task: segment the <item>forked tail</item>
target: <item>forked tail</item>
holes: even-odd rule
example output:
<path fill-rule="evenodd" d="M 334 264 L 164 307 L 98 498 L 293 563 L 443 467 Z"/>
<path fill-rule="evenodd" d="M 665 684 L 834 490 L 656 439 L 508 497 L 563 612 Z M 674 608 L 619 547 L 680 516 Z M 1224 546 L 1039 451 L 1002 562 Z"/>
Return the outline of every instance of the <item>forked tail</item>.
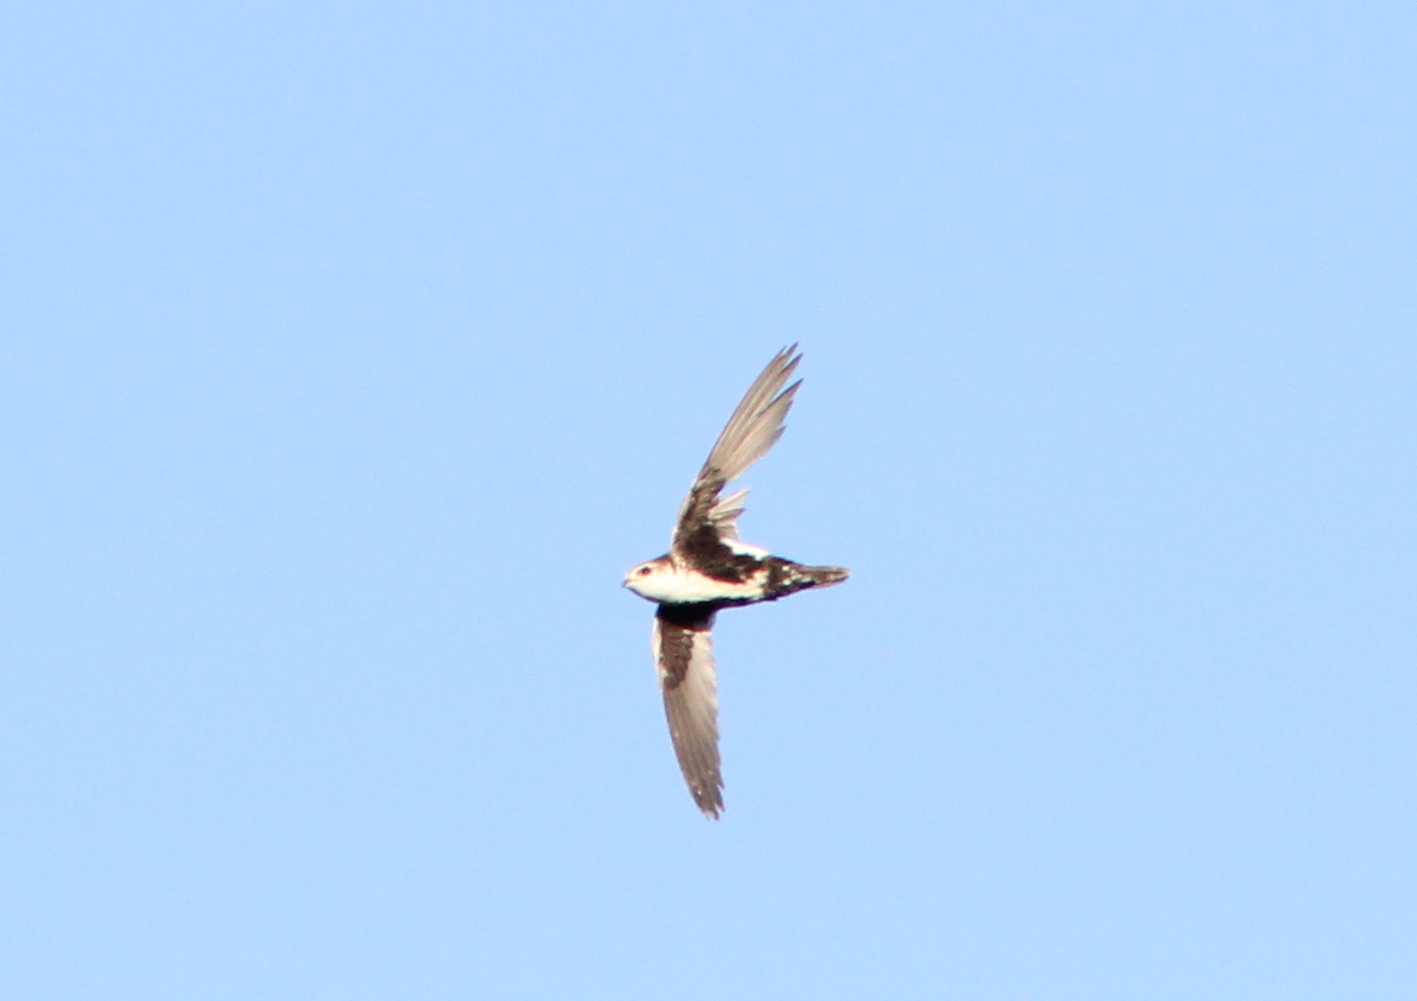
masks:
<path fill-rule="evenodd" d="M 809 566 L 773 557 L 770 564 L 769 579 L 765 591 L 767 600 L 773 600 L 804 589 L 835 585 L 847 579 L 850 571 L 845 568 L 830 566 Z"/>

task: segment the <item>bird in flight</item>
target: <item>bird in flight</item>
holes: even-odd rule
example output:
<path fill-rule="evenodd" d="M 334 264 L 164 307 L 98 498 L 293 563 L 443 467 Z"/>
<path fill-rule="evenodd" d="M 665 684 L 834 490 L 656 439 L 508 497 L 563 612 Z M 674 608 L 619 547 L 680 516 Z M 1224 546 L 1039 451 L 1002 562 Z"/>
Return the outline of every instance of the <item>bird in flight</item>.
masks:
<path fill-rule="evenodd" d="M 719 609 L 775 600 L 804 589 L 838 584 L 848 578 L 848 569 L 832 566 L 808 566 L 772 555 L 767 550 L 740 541 L 737 524 L 748 489 L 721 496 L 722 490 L 770 450 L 785 430 L 783 422 L 802 380 L 782 389 L 802 358 L 795 345 L 778 352 L 750 387 L 720 435 L 681 506 L 668 553 L 632 567 L 623 584 L 639 596 L 658 604 L 652 628 L 652 647 L 672 740 L 681 771 L 697 807 L 714 820 L 723 808 L 717 721 L 716 673 L 710 634 Z"/>

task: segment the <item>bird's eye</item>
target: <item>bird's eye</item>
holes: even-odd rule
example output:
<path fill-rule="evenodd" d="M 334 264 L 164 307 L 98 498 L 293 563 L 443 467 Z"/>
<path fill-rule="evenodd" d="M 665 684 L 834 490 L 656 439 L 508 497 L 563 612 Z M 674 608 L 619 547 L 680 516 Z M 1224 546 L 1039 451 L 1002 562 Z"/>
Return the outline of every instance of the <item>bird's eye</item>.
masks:
<path fill-rule="evenodd" d="M 645 576 L 651 573 L 652 568 L 648 566 L 642 566 L 638 572 L 640 576 Z"/>

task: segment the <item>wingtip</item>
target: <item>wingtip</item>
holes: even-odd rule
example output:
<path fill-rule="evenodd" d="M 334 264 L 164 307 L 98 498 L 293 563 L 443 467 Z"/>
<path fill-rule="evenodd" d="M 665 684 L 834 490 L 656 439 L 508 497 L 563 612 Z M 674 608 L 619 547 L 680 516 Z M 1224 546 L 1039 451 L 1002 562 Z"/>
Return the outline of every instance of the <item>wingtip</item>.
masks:
<path fill-rule="evenodd" d="M 800 363 L 804 355 L 799 349 L 798 343 L 794 343 L 779 350 L 769 363 L 765 371 L 777 370 L 778 379 L 784 380 L 790 376 Z"/>
<path fill-rule="evenodd" d="M 706 817 L 713 820 L 718 820 L 724 808 L 722 792 L 721 778 L 715 778 L 714 782 L 706 787 L 704 783 L 691 780 L 686 777 L 686 783 L 695 804 Z"/>

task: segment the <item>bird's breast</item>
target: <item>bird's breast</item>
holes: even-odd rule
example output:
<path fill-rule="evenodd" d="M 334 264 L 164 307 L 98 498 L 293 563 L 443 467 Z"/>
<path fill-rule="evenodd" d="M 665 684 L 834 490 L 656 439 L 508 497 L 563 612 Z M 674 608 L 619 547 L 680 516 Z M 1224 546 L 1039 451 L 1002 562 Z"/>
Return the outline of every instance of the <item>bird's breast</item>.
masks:
<path fill-rule="evenodd" d="M 728 602 L 753 601 L 761 596 L 766 582 L 766 570 L 749 575 L 743 581 L 731 581 L 719 579 L 686 567 L 678 567 L 671 571 L 658 573 L 648 579 L 631 581 L 628 586 L 642 596 L 656 601 L 677 604 L 723 601 Z"/>

